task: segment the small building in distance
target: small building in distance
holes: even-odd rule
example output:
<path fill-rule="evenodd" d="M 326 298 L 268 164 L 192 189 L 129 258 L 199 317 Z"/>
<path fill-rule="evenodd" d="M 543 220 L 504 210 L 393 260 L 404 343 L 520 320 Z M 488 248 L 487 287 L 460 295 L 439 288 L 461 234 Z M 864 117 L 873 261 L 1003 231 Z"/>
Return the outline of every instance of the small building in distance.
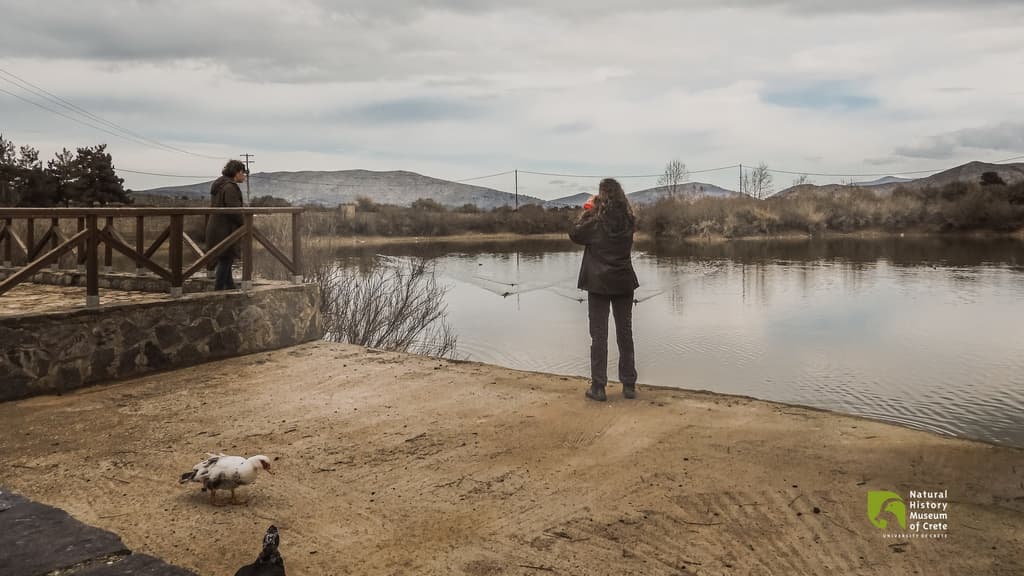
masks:
<path fill-rule="evenodd" d="M 356 203 L 343 203 L 338 205 L 337 209 L 339 217 L 344 220 L 353 219 L 356 214 Z"/>

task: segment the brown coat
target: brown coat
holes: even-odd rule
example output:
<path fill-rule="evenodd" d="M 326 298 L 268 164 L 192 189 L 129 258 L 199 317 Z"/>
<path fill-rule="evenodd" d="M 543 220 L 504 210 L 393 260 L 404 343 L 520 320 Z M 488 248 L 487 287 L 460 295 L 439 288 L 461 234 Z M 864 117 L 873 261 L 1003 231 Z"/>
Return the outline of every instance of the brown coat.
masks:
<path fill-rule="evenodd" d="M 208 219 L 206 231 L 206 247 L 209 251 L 237 229 L 243 225 L 243 217 L 239 214 L 214 214 Z M 242 193 L 238 185 L 230 178 L 221 176 L 211 185 L 211 207 L 219 208 L 230 207 L 244 207 Z M 237 242 L 222 253 L 222 256 L 229 256 L 236 259 L 240 256 Z"/>
<path fill-rule="evenodd" d="M 633 241 L 634 226 L 630 221 L 624 220 L 617 225 L 597 219 L 595 210 L 588 210 L 575 224 L 569 234 L 571 241 L 585 246 L 578 282 L 578 289 L 604 295 L 620 295 L 631 294 L 639 285 L 637 277 L 631 263 L 631 252 Z"/>

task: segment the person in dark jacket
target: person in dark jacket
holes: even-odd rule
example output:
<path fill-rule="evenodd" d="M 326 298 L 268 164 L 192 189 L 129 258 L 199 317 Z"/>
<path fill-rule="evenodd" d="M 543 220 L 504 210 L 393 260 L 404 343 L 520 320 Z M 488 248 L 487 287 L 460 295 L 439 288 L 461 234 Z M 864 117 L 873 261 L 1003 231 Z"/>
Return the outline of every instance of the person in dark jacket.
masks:
<path fill-rule="evenodd" d="M 639 285 L 631 260 L 635 218 L 621 185 L 615 179 L 605 179 L 600 182 L 598 195 L 593 199 L 593 207 L 584 211 L 569 234 L 572 241 L 585 246 L 577 287 L 588 292 L 589 323 L 591 338 L 591 386 L 586 392 L 586 397 L 600 401 L 606 401 L 608 331 L 609 307 L 614 316 L 619 354 L 618 374 L 626 398 L 635 398 L 637 377 L 632 330 L 632 309 L 635 290 Z"/>
<path fill-rule="evenodd" d="M 237 160 L 229 160 L 222 171 L 222 176 L 213 182 L 211 189 L 211 208 L 243 207 L 243 199 L 239 184 L 245 182 L 246 176 L 245 164 Z M 213 248 L 244 224 L 241 214 L 212 214 L 207 222 L 206 235 L 207 251 Z M 239 249 L 237 243 L 230 246 L 220 254 L 217 260 L 215 290 L 233 290 L 236 288 L 231 272 L 234 261 L 239 258 Z"/>

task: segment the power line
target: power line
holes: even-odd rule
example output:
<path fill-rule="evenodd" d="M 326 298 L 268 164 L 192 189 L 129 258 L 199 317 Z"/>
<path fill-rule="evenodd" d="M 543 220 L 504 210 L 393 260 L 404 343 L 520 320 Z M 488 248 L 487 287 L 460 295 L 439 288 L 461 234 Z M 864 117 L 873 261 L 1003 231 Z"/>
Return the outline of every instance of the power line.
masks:
<path fill-rule="evenodd" d="M 908 175 L 929 174 L 939 172 L 948 168 L 931 170 L 909 171 L 893 171 L 882 173 L 820 173 L 800 171 L 795 171 L 767 168 L 767 172 L 792 175 L 800 175 L 830 177 L 877 177 L 893 175 Z M 756 168 L 747 166 L 750 170 Z"/>
<path fill-rule="evenodd" d="M 137 136 L 116 127 L 109 128 L 117 131 L 117 133 L 110 132 L 108 128 L 97 126 L 89 122 L 85 122 L 78 118 L 69 116 L 59 110 L 44 106 L 32 100 L 24 98 L 8 91 L 3 91 L 8 94 L 55 114 L 104 132 L 122 138 L 127 139 L 133 143 L 147 145 L 163 150 L 166 150 L 161 144 L 154 145 L 146 141 L 143 137 Z M 109 125 L 107 121 L 98 118 L 94 120 L 87 115 L 74 109 L 73 105 L 69 105 L 48 96 L 40 89 L 34 89 L 30 86 L 1 77 L 0 81 L 3 81 L 34 96 L 42 98 L 44 102 L 57 105 L 73 114 L 79 114 L 90 120 Z M 0 73 L 10 74 L 1 69 Z"/>
<path fill-rule="evenodd" d="M 732 165 L 716 168 L 697 170 L 687 170 L 687 173 L 692 174 L 714 172 L 734 169 L 739 167 L 742 165 L 736 164 Z"/>
<path fill-rule="evenodd" d="M 609 177 L 607 174 L 603 175 L 585 175 L 577 174 L 555 173 L 521 170 L 518 172 L 526 174 L 557 177 L 578 178 L 586 178 L 601 179 Z M 616 178 L 644 178 L 659 177 L 663 174 L 651 174 L 649 175 L 630 175 L 616 176 Z"/>
<path fill-rule="evenodd" d="M 134 132 L 114 122 L 105 119 L 23 78 L 0 67 L 0 73 L 12 77 L 15 81 L 0 77 L 4 81 L 60 106 L 70 111 L 84 116 L 109 127 L 122 133 L 121 137 L 130 137 L 136 140 L 167 151 L 172 151 L 203 158 L 220 160 L 225 158 L 197 153 L 170 145 Z M 44 107 L 55 114 L 56 111 Z"/>
<path fill-rule="evenodd" d="M 481 176 L 458 180 L 454 180 L 453 182 L 460 183 L 485 179 L 506 175 L 514 173 L 514 169 L 502 172 Z"/>
<path fill-rule="evenodd" d="M 135 174 L 155 176 L 176 178 L 199 179 L 209 180 L 210 176 L 184 175 L 176 174 L 158 173 L 120 168 L 115 168 L 115 171 Z"/>
<path fill-rule="evenodd" d="M 535 175 L 575 178 L 584 178 L 601 179 L 609 177 L 609 175 L 589 175 L 561 173 L 539 172 L 535 171 L 519 170 L 520 173 Z M 739 165 L 735 164 L 727 166 L 696 170 L 687 170 L 687 174 L 693 174 L 714 172 L 733 169 L 737 168 Z M 657 178 L 662 177 L 665 173 L 657 174 L 621 175 L 611 177 L 620 179 L 626 179 Z"/>
<path fill-rule="evenodd" d="M 139 141 L 132 137 L 113 132 L 102 127 L 90 123 L 78 118 L 66 114 L 58 110 L 53 109 L 32 100 L 23 97 L 15 93 L 9 91 L 0 87 L 0 92 L 7 94 L 22 101 L 75 122 L 136 144 L 146 144 L 145 142 Z"/>

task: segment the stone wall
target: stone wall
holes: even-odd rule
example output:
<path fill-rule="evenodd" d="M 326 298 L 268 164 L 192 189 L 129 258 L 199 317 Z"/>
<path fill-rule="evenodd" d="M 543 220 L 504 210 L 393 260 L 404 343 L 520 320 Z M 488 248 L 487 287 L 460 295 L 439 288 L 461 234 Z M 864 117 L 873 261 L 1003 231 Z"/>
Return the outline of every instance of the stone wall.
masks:
<path fill-rule="evenodd" d="M 0 401 L 66 391 L 99 382 L 136 376 L 149 372 L 183 367 L 217 359 L 276 349 L 322 338 L 318 286 L 308 284 L 260 287 L 244 292 L 237 291 L 187 294 L 181 298 L 152 302 L 107 305 L 100 308 L 0 317 Z"/>

